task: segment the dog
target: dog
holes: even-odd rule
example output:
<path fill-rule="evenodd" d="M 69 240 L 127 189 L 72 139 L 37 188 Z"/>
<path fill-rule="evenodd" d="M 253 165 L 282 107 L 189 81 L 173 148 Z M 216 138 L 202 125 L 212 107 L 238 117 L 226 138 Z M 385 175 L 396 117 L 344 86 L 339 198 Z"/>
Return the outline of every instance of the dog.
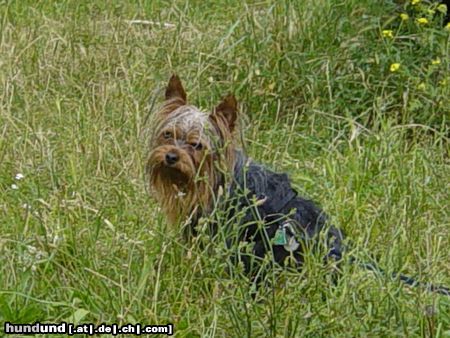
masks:
<path fill-rule="evenodd" d="M 341 259 L 343 234 L 337 228 L 326 226 L 327 217 L 315 203 L 299 196 L 285 173 L 276 173 L 246 156 L 237 144 L 236 130 L 239 123 L 238 105 L 234 96 L 228 95 L 209 114 L 188 103 L 186 93 L 178 76 L 172 75 L 165 91 L 165 100 L 155 116 L 146 169 L 150 190 L 161 206 L 169 221 L 174 224 L 188 220 L 187 231 L 188 236 L 196 234 L 196 228 L 200 219 L 209 216 L 218 206 L 223 209 L 226 216 L 219 222 L 210 221 L 212 237 L 225 229 L 227 246 L 231 248 L 232 244 L 247 243 L 250 247 L 247 253 L 242 252 L 234 260 L 242 262 L 246 273 L 253 275 L 262 261 L 270 253 L 275 263 L 284 265 L 289 256 L 299 269 L 302 264 L 305 247 L 315 247 L 319 242 L 320 232 L 326 232 L 327 251 L 326 258 Z M 224 203 L 217 202 L 222 199 Z"/>
<path fill-rule="evenodd" d="M 238 103 L 233 95 L 228 95 L 209 114 L 193 105 L 188 105 L 186 93 L 178 76 L 172 75 L 165 91 L 165 99 L 160 108 L 155 114 L 146 167 L 149 189 L 161 206 L 171 224 L 185 224 L 185 238 L 196 236 L 201 221 L 206 219 L 211 238 L 222 235 L 228 248 L 238 248 L 238 253 L 232 255 L 231 259 L 236 264 L 242 263 L 245 272 L 258 287 L 264 279 L 263 261 L 268 257 L 270 263 L 286 266 L 286 262 L 299 271 L 303 266 L 305 255 L 317 249 L 324 254 L 324 259 L 338 269 L 343 260 L 344 234 L 337 228 L 328 224 L 326 215 L 314 202 L 299 196 L 286 173 L 277 173 L 247 157 L 238 145 L 236 131 L 239 121 Z M 432 292 L 450 296 L 450 290 L 446 287 L 422 283 L 402 274 L 392 273 L 391 277 L 412 286 L 421 286 Z M 382 275 L 387 275 L 375 262 L 363 263 L 353 257 L 347 257 L 349 262 Z"/>

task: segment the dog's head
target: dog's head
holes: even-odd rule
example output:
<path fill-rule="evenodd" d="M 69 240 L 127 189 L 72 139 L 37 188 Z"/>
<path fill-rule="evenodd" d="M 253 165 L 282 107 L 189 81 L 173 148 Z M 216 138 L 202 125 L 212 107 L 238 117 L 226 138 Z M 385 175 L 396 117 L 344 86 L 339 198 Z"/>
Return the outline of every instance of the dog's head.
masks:
<path fill-rule="evenodd" d="M 165 100 L 155 117 L 150 144 L 150 151 L 147 162 L 147 171 L 150 188 L 173 222 L 180 217 L 184 217 L 198 207 L 204 210 L 209 204 L 212 196 L 222 182 L 224 172 L 233 168 L 234 160 L 234 148 L 233 135 L 235 128 L 237 116 L 237 102 L 233 95 L 228 96 L 215 108 L 208 114 L 196 107 L 187 103 L 186 93 L 178 76 L 173 75 L 170 79 L 165 92 Z"/>

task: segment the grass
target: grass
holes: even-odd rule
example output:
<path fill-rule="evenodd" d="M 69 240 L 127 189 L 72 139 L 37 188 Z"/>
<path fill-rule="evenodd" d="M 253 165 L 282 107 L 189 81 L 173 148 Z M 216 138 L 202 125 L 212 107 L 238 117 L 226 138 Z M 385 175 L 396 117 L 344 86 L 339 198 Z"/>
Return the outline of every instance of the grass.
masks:
<path fill-rule="evenodd" d="M 227 262 L 220 246 L 210 242 L 206 249 L 182 241 L 179 230 L 168 228 L 155 202 L 146 192 L 143 170 L 146 156 L 146 134 L 152 103 L 158 100 L 172 71 L 182 76 L 191 101 L 209 110 L 226 92 L 234 92 L 241 102 L 246 121 L 243 133 L 247 152 L 254 158 L 290 174 L 299 192 L 320 202 L 335 224 L 344 230 L 353 243 L 352 253 L 362 258 L 374 255 L 382 268 L 411 275 L 420 280 L 450 285 L 449 152 L 450 81 L 449 30 L 442 29 L 442 14 L 427 11 L 437 7 L 426 0 L 417 5 L 371 0 L 242 1 L 223 0 L 210 3 L 199 1 L 135 1 L 131 2 L 47 1 L 1 1 L 0 7 L 0 258 L 0 321 L 19 323 L 48 322 L 173 324 L 178 337 L 418 336 L 450 337 L 450 299 L 350 266 L 344 266 L 342 276 L 335 287 L 327 279 L 328 272 L 317 256 L 308 258 L 302 274 L 276 270 L 271 276 L 278 287 L 262 291 L 254 301 L 245 277 L 225 274 Z M 131 23 L 127 20 L 149 20 L 170 25 Z M 395 73 L 389 70 L 393 62 L 401 65 Z M 422 26 L 416 21 L 423 16 L 430 22 Z M 410 19 L 402 22 L 399 13 L 408 13 Z"/>

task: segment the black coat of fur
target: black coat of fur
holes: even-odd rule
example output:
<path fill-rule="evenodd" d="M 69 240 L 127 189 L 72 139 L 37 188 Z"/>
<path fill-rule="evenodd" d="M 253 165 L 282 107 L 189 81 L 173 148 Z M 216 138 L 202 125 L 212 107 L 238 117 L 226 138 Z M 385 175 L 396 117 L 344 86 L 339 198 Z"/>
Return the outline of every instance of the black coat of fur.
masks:
<path fill-rule="evenodd" d="M 275 262 L 282 265 L 287 257 L 293 256 L 299 267 L 303 261 L 302 255 L 305 247 L 313 247 L 317 245 L 320 231 L 326 231 L 328 257 L 338 260 L 341 258 L 342 234 L 337 228 L 325 226 L 327 219 L 323 211 L 310 200 L 300 197 L 293 188 L 287 175 L 283 173 L 276 173 L 244 156 L 241 152 L 238 152 L 233 177 L 233 182 L 229 188 L 229 198 L 227 202 L 228 216 L 228 227 L 231 228 L 238 223 L 237 235 L 231 236 L 227 239 L 229 247 L 233 244 L 233 240 L 250 243 L 251 249 L 251 254 L 241 254 L 239 260 L 243 262 L 246 272 L 251 273 L 259 264 L 252 264 L 261 260 L 271 251 Z M 287 222 L 293 225 L 295 239 L 301 245 L 294 251 L 287 250 L 281 245 L 274 245 L 273 240 L 278 229 Z"/>

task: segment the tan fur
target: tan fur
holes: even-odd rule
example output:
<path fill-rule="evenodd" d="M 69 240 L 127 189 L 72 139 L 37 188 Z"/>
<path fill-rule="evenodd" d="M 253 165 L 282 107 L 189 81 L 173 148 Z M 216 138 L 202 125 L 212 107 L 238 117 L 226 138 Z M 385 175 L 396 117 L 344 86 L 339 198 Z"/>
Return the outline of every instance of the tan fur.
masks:
<path fill-rule="evenodd" d="M 237 104 L 234 97 L 229 96 L 209 115 L 203 112 L 194 106 L 187 105 L 185 92 L 178 77 L 172 76 L 166 90 L 166 100 L 156 114 L 153 125 L 153 131 L 150 141 L 150 151 L 147 162 L 147 172 L 150 191 L 162 207 L 170 222 L 174 224 L 189 217 L 204 214 L 210 211 L 214 200 L 214 192 L 218 190 L 220 184 L 225 184 L 227 175 L 234 168 L 234 149 L 233 134 L 237 111 Z M 165 159 L 169 153 L 177 156 L 177 162 L 169 165 Z M 198 148 L 197 143 L 201 143 L 202 149 Z"/>

